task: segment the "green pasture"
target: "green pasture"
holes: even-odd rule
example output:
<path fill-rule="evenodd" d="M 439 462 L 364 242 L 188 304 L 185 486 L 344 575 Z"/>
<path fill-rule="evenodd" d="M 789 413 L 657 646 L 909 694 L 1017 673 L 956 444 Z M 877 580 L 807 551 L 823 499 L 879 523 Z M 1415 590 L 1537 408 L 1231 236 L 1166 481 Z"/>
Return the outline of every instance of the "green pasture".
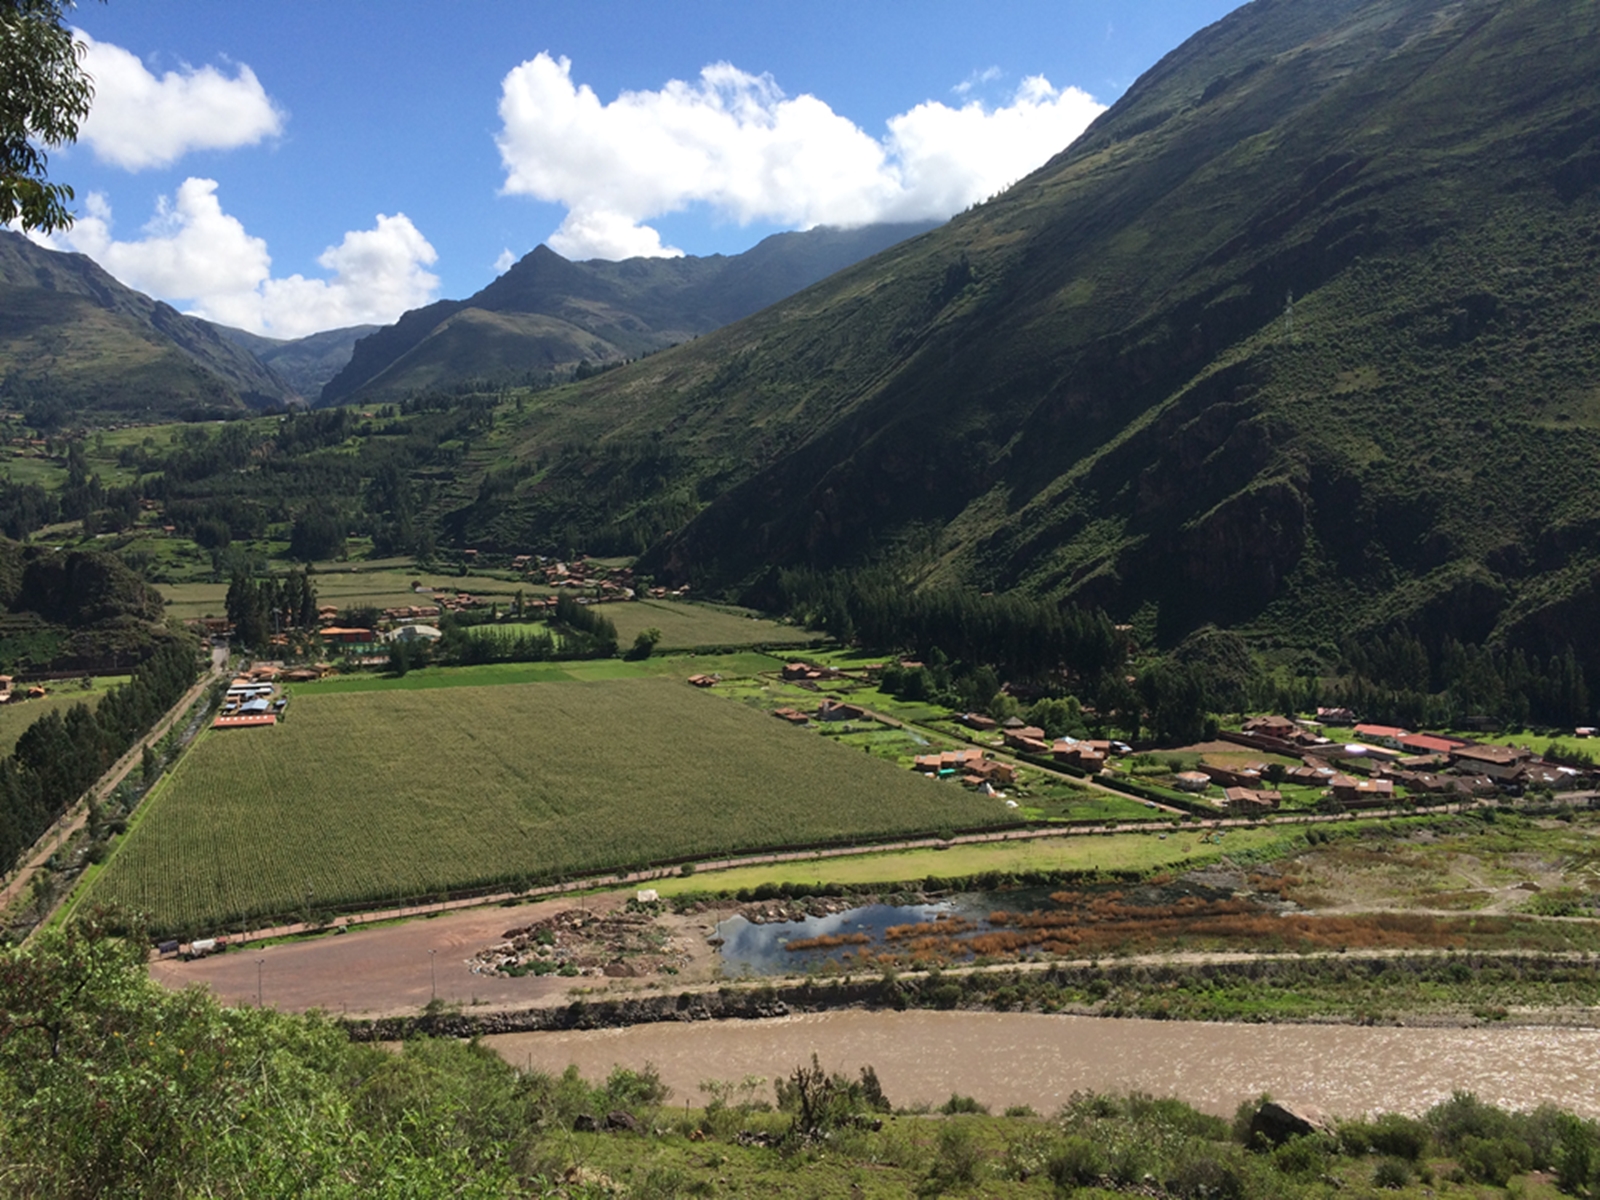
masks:
<path fill-rule="evenodd" d="M 485 664 L 463 667 L 432 667 L 411 671 L 401 677 L 370 670 L 331 677 L 325 681 L 294 685 L 297 694 L 326 695 L 374 692 L 405 691 L 550 682 L 591 682 L 620 679 L 666 678 L 681 682 L 696 673 L 719 673 L 731 678 L 773 669 L 777 661 L 760 653 L 744 652 L 720 655 L 662 657 L 636 662 L 615 659 L 573 660 L 550 662 Z"/>
<path fill-rule="evenodd" d="M 662 636 L 657 649 L 666 652 L 704 646 L 805 646 L 822 635 L 794 625 L 779 623 L 759 616 L 750 610 L 704 603 L 649 599 L 603 606 L 603 613 L 616 624 L 621 645 L 630 646 L 638 633 L 652 627 L 660 629 Z"/>
<path fill-rule="evenodd" d="M 669 877 L 652 884 L 664 895 L 708 891 L 734 891 L 766 883 L 829 884 L 865 886 L 905 883 L 933 877 L 954 878 L 993 872 L 1074 871 L 1087 870 L 1148 872 L 1170 867 L 1190 868 L 1248 852 L 1263 856 L 1304 847 L 1304 835 L 1288 827 L 1229 830 L 1222 842 L 1202 842 L 1197 831 L 1170 832 L 1164 840 L 1158 832 L 1085 834 L 845 856 L 814 858 Z M 955 791 L 923 780 L 927 789 Z"/>
<path fill-rule="evenodd" d="M 50 490 L 56 490 L 66 481 L 66 469 L 60 460 L 44 457 L 36 453 L 13 450 L 0 455 L 0 478 L 19 485 L 35 484 Z"/>
<path fill-rule="evenodd" d="M 453 594 L 462 590 L 507 606 L 520 585 L 529 595 L 545 593 L 529 587 L 486 576 L 459 576 L 415 570 L 402 562 L 398 565 L 385 565 L 373 568 L 365 564 L 327 564 L 311 576 L 320 604 L 331 604 L 340 608 L 367 607 L 386 608 L 407 605 L 432 605 L 433 596 L 413 591 L 412 582 Z M 223 614 L 228 584 L 224 581 L 215 583 L 160 583 L 159 589 L 167 601 L 167 613 L 180 619 Z"/>
<path fill-rule="evenodd" d="M 220 731 L 206 734 L 172 775 L 83 899 L 116 903 L 147 913 L 158 930 L 208 929 L 316 908 L 364 905 L 473 887 L 518 886 L 560 876 L 799 844 L 869 840 L 1004 821 L 1004 806 L 924 779 L 671 679 L 612 679 L 557 687 L 495 686 L 340 693 L 297 687 L 286 722 L 274 728 Z"/>
<path fill-rule="evenodd" d="M 47 696 L 30 700 L 18 699 L 0 707 L 0 758 L 10 755 L 15 748 L 16 742 L 28 727 L 53 710 L 64 715 L 74 704 L 85 703 L 92 709 L 111 687 L 126 682 L 127 676 L 95 676 L 87 689 L 75 680 L 54 681 L 45 685 L 48 690 Z"/>

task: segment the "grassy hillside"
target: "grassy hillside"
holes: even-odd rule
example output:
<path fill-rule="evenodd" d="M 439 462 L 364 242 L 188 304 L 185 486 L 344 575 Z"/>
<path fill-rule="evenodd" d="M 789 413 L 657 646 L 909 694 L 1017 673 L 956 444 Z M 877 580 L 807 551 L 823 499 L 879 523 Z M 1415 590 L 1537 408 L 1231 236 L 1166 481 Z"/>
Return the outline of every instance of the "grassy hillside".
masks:
<path fill-rule="evenodd" d="M 123 286 L 85 256 L 46 251 L 20 235 L 0 230 L 0 393 L 10 405 L 31 407 L 52 402 L 69 411 L 147 415 L 236 410 L 247 404 L 259 406 L 282 401 L 291 393 L 286 384 L 246 350 L 221 336 L 212 326 Z"/>
<path fill-rule="evenodd" d="M 1600 662 L 1600 625 L 1581 619 L 1600 591 L 1599 392 L 1600 14 L 1579 0 L 1343 0 L 1311 6 L 1261 0 L 1202 32 L 1158 65 L 1071 148 L 1003 195 L 736 325 L 582 386 L 530 398 L 515 430 L 482 447 L 480 462 L 501 464 L 450 527 L 469 545 L 536 545 L 553 530 L 579 530 L 592 550 L 650 548 L 643 568 L 709 586 L 743 586 L 776 565 L 853 566 L 900 550 L 913 579 L 1068 596 L 1126 618 L 1141 611 L 1168 643 L 1208 620 L 1317 646 L 1362 629 L 1406 625 L 1434 639 L 1503 640 L 1547 655 L 1573 643 L 1591 667 Z"/>

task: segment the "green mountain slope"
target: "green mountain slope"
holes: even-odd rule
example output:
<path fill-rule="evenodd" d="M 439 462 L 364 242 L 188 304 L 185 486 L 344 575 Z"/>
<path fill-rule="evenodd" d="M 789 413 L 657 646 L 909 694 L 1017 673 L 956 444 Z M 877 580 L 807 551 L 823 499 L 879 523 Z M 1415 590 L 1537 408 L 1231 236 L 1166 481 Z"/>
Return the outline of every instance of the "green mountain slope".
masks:
<path fill-rule="evenodd" d="M 1168 643 L 1208 620 L 1313 645 L 1366 629 L 1408 626 L 1431 638 L 1498 639 L 1547 654 L 1571 644 L 1600 667 L 1600 10 L 1580 0 L 1258 0 L 1204 31 L 1162 61 L 1068 150 L 999 198 L 710 337 L 532 404 L 503 453 L 520 464 L 490 477 L 453 525 L 469 545 L 533 544 L 576 535 L 592 547 L 649 545 L 645 569 L 710 586 L 746 586 L 775 565 L 842 566 L 916 549 L 921 579 L 1073 597 L 1127 618 L 1142 611 Z"/>
<path fill-rule="evenodd" d="M 398 322 L 358 341 L 351 361 L 322 391 L 321 404 L 397 399 L 414 390 L 451 385 L 469 378 L 514 379 L 571 368 L 579 363 L 612 364 L 691 339 L 747 315 L 930 226 L 922 223 L 869 226 L 852 230 L 825 228 L 773 235 L 741 255 L 570 262 L 541 245 L 476 295 L 462 301 L 442 301 L 404 314 Z"/>
<path fill-rule="evenodd" d="M 201 409 L 234 409 L 282 402 L 293 393 L 286 383 L 246 350 L 219 335 L 209 323 L 192 318 L 121 284 L 85 256 L 44 250 L 20 235 L 0 230 L 0 395 L 14 406 L 54 402 L 69 411 L 90 410 L 106 413 L 166 415 Z"/>

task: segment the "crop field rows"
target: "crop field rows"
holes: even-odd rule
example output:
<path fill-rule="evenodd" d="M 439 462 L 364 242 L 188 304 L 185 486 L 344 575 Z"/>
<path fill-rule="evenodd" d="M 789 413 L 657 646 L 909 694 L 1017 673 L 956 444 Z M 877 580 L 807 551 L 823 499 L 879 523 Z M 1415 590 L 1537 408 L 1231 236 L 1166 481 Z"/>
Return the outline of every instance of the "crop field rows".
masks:
<path fill-rule="evenodd" d="M 1006 819 L 1001 805 L 924 779 L 668 679 L 336 694 L 298 693 L 286 722 L 275 728 L 209 734 L 178 768 L 95 882 L 87 901 L 119 903 L 146 913 L 160 931 L 201 930 L 274 915 L 434 895 L 449 889 L 521 884 L 562 875 L 749 849 L 871 838 L 974 826 Z"/>

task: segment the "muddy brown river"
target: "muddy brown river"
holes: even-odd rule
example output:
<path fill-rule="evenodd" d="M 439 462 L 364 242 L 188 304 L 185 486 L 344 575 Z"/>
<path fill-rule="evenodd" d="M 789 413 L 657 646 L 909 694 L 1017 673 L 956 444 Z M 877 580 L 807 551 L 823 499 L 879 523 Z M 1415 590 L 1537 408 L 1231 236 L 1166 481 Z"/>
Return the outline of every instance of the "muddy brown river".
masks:
<path fill-rule="evenodd" d="M 1549 1101 L 1588 1117 L 1600 1117 L 1600 1030 L 1533 1028 L 1442 1029 L 1194 1023 L 1021 1014 L 917 1011 L 900 1013 L 849 1010 L 771 1020 L 651 1024 L 616 1030 L 498 1035 L 484 1039 L 513 1064 L 557 1072 L 574 1063 L 587 1078 L 599 1081 L 615 1066 L 656 1065 L 677 1103 L 700 1103 L 699 1082 L 784 1075 L 816 1051 L 825 1067 L 853 1073 L 871 1063 L 895 1105 L 940 1104 L 954 1092 L 974 1097 L 997 1110 L 1020 1103 L 1051 1113 L 1077 1090 L 1140 1091 L 1181 1097 L 1207 1110 L 1230 1116 L 1238 1103 L 1263 1093 L 1345 1117 L 1378 1111 L 1420 1112 L 1461 1088 L 1502 1106 L 1527 1109 Z"/>

